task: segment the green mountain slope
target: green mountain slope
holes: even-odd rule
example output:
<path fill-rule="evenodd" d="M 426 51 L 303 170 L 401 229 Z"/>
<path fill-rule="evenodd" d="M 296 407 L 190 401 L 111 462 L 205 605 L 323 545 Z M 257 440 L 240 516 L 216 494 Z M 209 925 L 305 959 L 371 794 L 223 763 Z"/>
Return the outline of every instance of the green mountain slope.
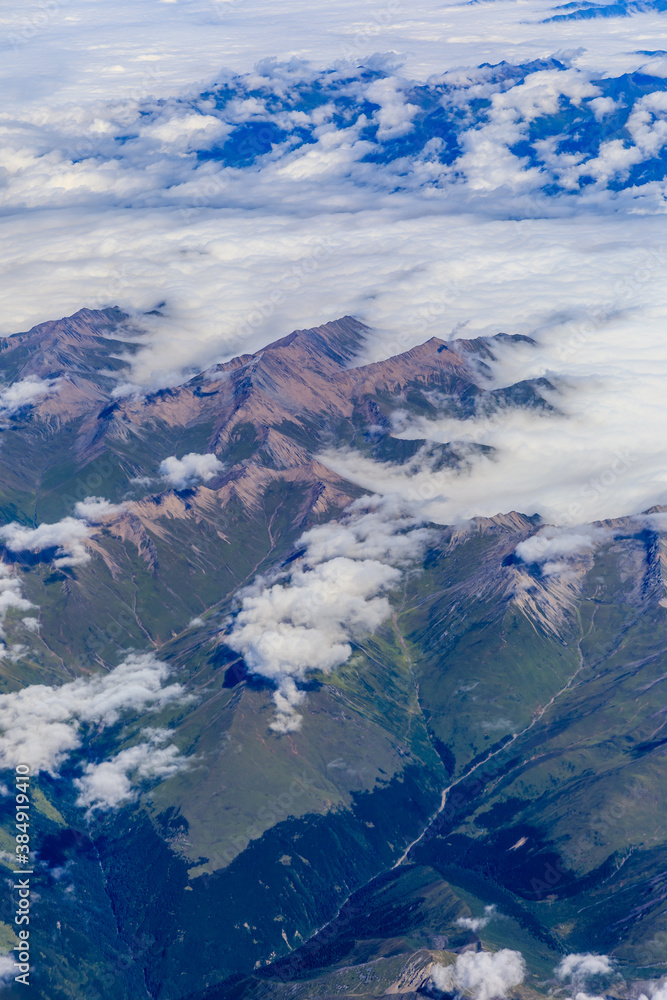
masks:
<path fill-rule="evenodd" d="M 33 994 L 41 998 L 186 999 L 409 995 L 425 988 L 433 962 L 450 962 L 468 946 L 519 948 L 529 965 L 524 998 L 547 992 L 557 960 L 570 951 L 610 953 L 627 979 L 660 976 L 665 960 L 663 748 L 664 560 L 659 522 L 632 518 L 597 527 L 599 541 L 557 573 L 521 559 L 516 548 L 543 528 L 538 518 L 512 512 L 454 527 L 432 526 L 429 545 L 388 594 L 389 613 L 377 630 L 353 636 L 351 657 L 330 672 L 309 672 L 301 729 L 281 734 L 272 729 L 274 687 L 228 645 L 241 590 L 263 573 L 287 573 L 302 553 L 304 530 L 336 521 L 361 492 L 316 457 L 334 441 L 384 461 L 410 462 L 416 447 L 391 435 L 396 410 L 466 416 L 509 406 L 546 407 L 549 383 L 524 384 L 501 392 L 485 387 L 484 366 L 493 355 L 493 340 L 428 343 L 386 363 L 354 367 L 365 327 L 349 318 L 291 335 L 252 356 L 232 360 L 181 385 L 155 392 L 118 394 L 140 339 L 121 312 L 84 313 L 3 342 L 0 369 L 8 384 L 32 376 L 57 381 L 52 391 L 4 418 L 0 441 L 2 520 L 32 528 L 73 516 L 76 502 L 97 495 L 119 506 L 88 524 L 84 561 L 63 566 L 56 547 L 2 548 L 2 560 L 35 610 L 8 607 L 0 682 L 7 697 L 29 685 L 63 685 L 110 675 L 131 651 L 156 655 L 183 690 L 181 697 L 120 711 L 107 723 L 81 715 L 81 741 L 56 769 L 35 776 L 32 822 L 35 882 Z M 160 727 L 189 766 L 166 776 L 135 773 L 136 793 L 113 810 L 88 812 L 77 800 L 82 769 L 142 745 Z M 204 481 L 170 482 L 160 466 L 164 458 L 215 453 L 218 470 Z M 14 800 L 2 798 L 1 862 L 9 874 Z M 463 459 L 455 442 L 441 447 L 440 464 L 455 472 Z M 469 922 L 493 904 L 496 915 L 475 929 Z"/>

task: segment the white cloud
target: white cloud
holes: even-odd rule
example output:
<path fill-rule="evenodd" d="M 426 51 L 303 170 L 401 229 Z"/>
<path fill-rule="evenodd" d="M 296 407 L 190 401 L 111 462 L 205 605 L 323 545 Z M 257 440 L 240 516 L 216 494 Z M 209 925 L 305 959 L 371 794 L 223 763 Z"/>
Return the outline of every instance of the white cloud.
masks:
<path fill-rule="evenodd" d="M 660 37 L 662 23 L 659 12 L 650 10 L 622 22 L 622 32 L 614 19 L 538 24 L 555 6 L 534 1 L 517 7 L 511 0 L 501 0 L 484 8 L 484 17 L 474 8 L 425 0 L 407 16 L 405 10 L 384 0 L 368 0 L 362 10 L 354 0 L 339 0 L 334 9 L 326 5 L 313 9 L 307 19 L 298 0 L 285 1 L 277 22 L 271 2 L 260 0 L 250 8 L 244 3 L 213 3 L 203 0 L 163 5 L 156 20 L 153 0 L 123 0 L 111 14 L 103 5 L 68 0 L 66 16 L 61 7 L 31 12 L 10 9 L 3 17 L 3 33 L 8 40 L 1 74 L 10 112 L 19 104 L 80 105 L 92 96 L 131 97 L 162 92 L 170 94 L 196 80 L 215 77 L 222 64 L 236 70 L 250 69 L 259 58 L 278 54 L 302 56 L 327 67 L 342 58 L 360 59 L 372 52 L 408 52 L 408 72 L 423 79 L 446 68 L 519 58 L 527 60 L 543 57 L 545 51 L 568 50 L 574 45 L 583 47 L 577 62 L 604 72 L 619 72 L 651 61 L 635 51 L 645 48 L 647 38 Z M 66 52 L 68 73 L 62 72 Z M 38 67 L 43 70 L 43 79 L 34 72 Z"/>
<path fill-rule="evenodd" d="M 545 3 L 498 1 L 481 7 L 428 0 L 409 16 L 379 0 L 360 8 L 350 0 L 316 9 L 305 24 L 295 0 L 283 4 L 279 24 L 260 18 L 248 33 L 248 6 L 196 0 L 162 6 L 166 16 L 155 26 L 152 0 L 121 3 L 123 18 L 109 20 L 103 5 L 71 0 L 66 18 L 54 11 L 38 26 L 6 14 L 2 23 L 9 41 L 0 72 L 7 89 L 0 118 L 5 232 L 0 323 L 6 334 L 86 305 L 115 304 L 142 312 L 165 300 L 162 316 L 145 317 L 146 335 L 132 365 L 137 385 L 166 385 L 221 357 L 262 346 L 277 336 L 348 312 L 374 326 L 367 353 L 386 356 L 436 334 L 447 339 L 456 328 L 471 336 L 504 330 L 537 335 L 540 350 L 513 367 L 514 379 L 547 372 L 564 382 L 562 417 L 510 416 L 490 430 L 467 425 L 498 450 L 464 475 L 443 474 L 432 516 L 446 520 L 515 507 L 570 523 L 642 509 L 667 498 L 661 455 L 667 424 L 663 406 L 665 370 L 664 182 L 651 182 L 640 193 L 608 191 L 603 185 L 663 148 L 666 124 L 664 97 L 653 93 L 636 100 L 628 126 L 633 142 L 606 141 L 596 153 L 559 154 L 554 144 L 544 170 L 527 163 L 521 143 L 530 123 L 570 102 L 602 119 L 618 105 L 601 94 L 607 77 L 638 69 L 664 80 L 665 58 L 641 55 L 646 38 L 661 30 L 661 14 L 646 11 L 619 24 L 614 20 L 541 24 Z M 489 117 L 470 119 L 458 166 L 438 159 L 444 138 L 418 156 L 387 165 L 366 162 L 366 123 L 334 122 L 331 101 L 308 113 L 286 101 L 279 121 L 289 134 L 280 153 L 267 152 L 261 169 L 239 169 L 196 157 L 197 143 L 221 145 L 234 124 L 265 122 L 273 96 L 293 98 L 298 83 L 326 67 L 340 81 L 345 57 L 384 70 L 388 77 L 344 84 L 345 99 L 375 98 L 382 110 L 366 109 L 381 125 L 380 144 L 413 134 L 419 98 L 412 83 L 436 78 L 451 85 L 442 105 L 468 113 L 471 99 L 490 102 Z M 222 119 L 197 80 L 229 80 L 232 72 L 251 73 L 267 93 L 239 93 Z M 559 176 L 574 191 L 587 170 L 596 182 L 581 192 L 586 213 L 542 193 L 541 185 Z M 527 65 L 556 51 L 567 64 L 496 81 L 489 64 Z M 314 141 L 295 149 L 293 128 L 310 114 Z M 374 490 L 395 471 L 370 466 L 358 474 Z M 372 52 L 408 52 L 399 77 L 388 59 L 367 59 Z M 428 489 L 433 477 L 428 470 L 405 490 Z M 286 62 L 253 69 L 256 60 L 273 55 Z"/>
<path fill-rule="evenodd" d="M 344 313 L 356 314 L 375 328 L 365 352 L 369 361 L 397 352 L 435 335 L 448 338 L 459 323 L 468 337 L 503 330 L 535 336 L 539 347 L 503 351 L 495 372 L 500 385 L 545 375 L 559 385 L 558 414 L 502 413 L 492 426 L 480 421 L 441 421 L 430 427 L 412 425 L 413 433 L 444 441 L 462 438 L 495 447 L 493 458 L 481 459 L 461 477 L 445 470 L 438 481 L 429 470 L 405 483 L 405 470 L 359 467 L 352 475 L 371 491 L 436 489 L 443 499 L 430 515 L 439 520 L 514 509 L 540 513 L 547 521 L 577 523 L 641 510 L 667 499 L 667 487 L 661 457 L 667 422 L 662 400 L 667 369 L 667 353 L 661 331 L 667 301 L 661 216 L 642 215 L 508 221 L 450 216 L 445 223 L 437 197 L 421 208 L 411 197 L 397 195 L 391 205 L 352 204 L 350 211 L 321 216 L 316 235 L 311 221 L 271 209 L 251 218 L 240 210 L 226 216 L 224 240 L 220 237 L 218 208 L 204 208 L 187 224 L 174 212 L 92 214 L 71 217 L 71 239 L 62 249 L 51 219 L 35 214 L 29 244 L 17 217 L 7 217 L 8 245 L 20 245 L 25 265 L 17 279 L 26 296 L 51 279 L 51 264 L 42 254 L 49 241 L 58 252 L 60 281 L 49 289 L 49 316 L 90 301 L 86 287 L 76 285 L 82 274 L 104 301 L 151 309 L 159 293 L 170 300 L 163 317 L 151 317 L 144 347 L 135 357 L 133 378 L 140 383 L 181 378 L 180 370 L 257 347 L 295 328 L 305 328 Z M 11 301 L 0 302 L 0 315 L 8 316 Z M 227 306 L 222 317 L 218 305 L 222 295 Z"/>
<path fill-rule="evenodd" d="M 346 661 L 352 653 L 352 641 L 374 631 L 391 614 L 386 592 L 396 586 L 403 576 L 400 568 L 421 555 L 431 535 L 416 516 L 392 500 L 383 503 L 378 497 L 356 501 L 339 522 L 332 522 L 306 531 L 296 544 L 305 547 L 305 553 L 291 565 L 288 578 L 277 581 L 260 577 L 240 594 L 241 606 L 226 640 L 231 648 L 242 654 L 249 670 L 274 682 L 277 689 L 274 699 L 279 713 L 271 728 L 282 733 L 298 728 L 301 720 L 295 710 L 305 699 L 298 686 L 312 670 L 328 672 Z"/>
<path fill-rule="evenodd" d="M 515 555 L 523 562 L 529 564 L 536 563 L 540 565 L 544 575 L 560 572 L 568 568 L 568 561 L 591 553 L 603 542 L 609 539 L 609 532 L 604 529 L 591 526 L 584 526 L 577 528 L 566 528 L 554 526 L 547 526 L 518 545 L 515 550 Z"/>
<path fill-rule="evenodd" d="M 40 770 L 55 772 L 64 758 L 82 743 L 81 729 L 84 724 L 110 725 L 116 722 L 124 711 L 154 710 L 183 695 L 179 684 L 163 686 L 170 669 L 150 653 L 128 655 L 122 663 L 108 673 L 78 679 L 60 686 L 30 685 L 16 692 L 0 696 L 0 766 L 8 768 L 26 762 L 34 773 Z"/>
<path fill-rule="evenodd" d="M 13 574 L 10 566 L 0 562 L 0 637 L 3 637 L 2 623 L 8 611 L 12 608 L 20 610 L 28 610 L 34 608 L 33 604 L 23 596 L 21 580 Z"/>
<path fill-rule="evenodd" d="M 374 81 L 365 93 L 369 101 L 380 105 L 380 110 L 374 114 L 379 123 L 378 137 L 381 139 L 394 138 L 405 134 L 414 128 L 412 120 L 419 109 L 417 105 L 411 104 L 407 101 L 399 80 L 394 77 L 390 77 Z"/>
<path fill-rule="evenodd" d="M 0 418 L 11 416 L 25 406 L 30 405 L 52 392 L 58 381 L 57 379 L 42 380 L 34 376 L 29 376 L 4 388 L 0 388 Z"/>
<path fill-rule="evenodd" d="M 147 127 L 145 134 L 148 138 L 158 140 L 162 149 L 167 150 L 173 155 L 174 152 L 184 153 L 195 143 L 200 143 L 204 141 L 223 141 L 227 134 L 232 131 L 232 127 L 212 116 L 190 113 L 180 114 L 176 113 Z"/>
<path fill-rule="evenodd" d="M 612 973 L 612 961 L 608 956 L 589 953 L 571 953 L 562 959 L 556 969 L 556 974 L 559 979 L 575 979 Z"/>
<path fill-rule="evenodd" d="M 125 509 L 125 504 L 114 504 L 102 497 L 89 496 L 75 504 L 75 513 L 76 517 L 83 519 L 94 525 L 109 516 L 119 513 Z"/>
<path fill-rule="evenodd" d="M 496 906 L 492 904 L 484 907 L 484 917 L 462 917 L 457 919 L 457 925 L 475 932 L 484 928 L 494 919 L 498 916 Z"/>
<path fill-rule="evenodd" d="M 171 485 L 178 489 L 182 489 L 198 481 L 208 481 L 222 471 L 224 466 L 214 453 L 207 454 L 189 453 L 178 459 L 174 456 L 170 456 L 162 461 L 159 468 L 161 476 Z"/>
<path fill-rule="evenodd" d="M 91 528 L 82 521 L 72 517 L 65 517 L 61 521 L 50 524 L 44 522 L 35 528 L 29 528 L 13 522 L 0 528 L 0 537 L 9 551 L 17 553 L 24 552 L 37 553 L 54 548 L 57 550 L 53 562 L 56 567 L 71 567 L 86 564 L 90 559 L 90 555 L 85 546 L 85 540 L 91 535 Z"/>
<path fill-rule="evenodd" d="M 606 97 L 597 97 L 589 101 L 590 107 L 594 110 L 594 114 L 597 120 L 602 120 L 606 115 L 611 113 L 617 108 L 617 104 L 612 98 Z"/>
<path fill-rule="evenodd" d="M 638 1000 L 663 1000 L 667 1000 L 667 979 L 663 979 L 659 983 L 653 984 L 648 991 L 648 996 L 644 993 L 639 996 Z"/>
<path fill-rule="evenodd" d="M 446 992 L 459 992 L 470 996 L 475 1000 L 494 1000 L 507 997 L 512 990 L 523 983 L 526 972 L 526 965 L 520 952 L 503 949 L 495 953 L 481 952 L 465 952 L 457 956 L 455 964 L 448 966 L 434 966 L 432 973 L 432 980 L 437 988 Z"/>
<path fill-rule="evenodd" d="M 603 1000 L 599 996 L 590 996 L 585 988 L 591 982 L 599 987 L 602 980 L 614 973 L 613 962 L 607 955 L 597 955 L 590 953 L 572 953 L 564 957 L 555 969 L 556 976 L 561 980 L 568 980 L 575 1000 Z"/>
<path fill-rule="evenodd" d="M 84 769 L 83 776 L 73 782 L 79 792 L 78 805 L 87 807 L 89 811 L 115 809 L 120 805 L 136 798 L 138 794 L 137 783 L 143 779 L 168 777 L 187 767 L 187 761 L 181 757 L 176 745 L 161 746 L 170 735 L 167 730 L 144 730 L 147 740 L 122 751 L 110 759 L 97 764 L 89 763 Z"/>
<path fill-rule="evenodd" d="M 8 955 L 0 955 L 0 982 L 7 983 L 11 982 L 17 974 L 21 974 L 15 964 L 16 960 L 13 954 Z M 6 856 L 9 860 L 10 855 Z"/>

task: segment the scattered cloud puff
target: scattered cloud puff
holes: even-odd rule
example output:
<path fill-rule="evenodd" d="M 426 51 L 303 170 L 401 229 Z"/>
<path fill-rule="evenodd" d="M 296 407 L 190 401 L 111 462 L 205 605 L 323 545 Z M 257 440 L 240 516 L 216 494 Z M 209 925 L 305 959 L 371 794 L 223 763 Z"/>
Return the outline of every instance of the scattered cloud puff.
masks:
<path fill-rule="evenodd" d="M 564 957 L 555 970 L 557 978 L 563 981 L 568 980 L 572 995 L 571 1000 L 602 1000 L 602 997 L 590 995 L 587 987 L 602 989 L 608 977 L 614 974 L 613 960 L 605 955 L 598 955 L 590 953 L 573 953 Z"/>
<path fill-rule="evenodd" d="M 14 956 L 10 954 L 8 955 L 0 955 L 0 982 L 5 983 L 10 983 L 19 972 L 15 965 L 16 960 Z M 13 859 L 11 855 L 6 855 L 7 860 Z"/>
<path fill-rule="evenodd" d="M 583 526 L 577 529 L 554 526 L 547 526 L 518 545 L 515 550 L 515 554 L 524 564 L 540 564 L 542 575 L 546 576 L 568 570 L 568 560 L 590 554 L 602 543 L 609 538 L 609 532 L 604 529 L 591 526 Z"/>
<path fill-rule="evenodd" d="M 462 917 L 457 919 L 457 925 L 475 932 L 484 928 L 494 919 L 498 916 L 496 905 L 485 905 L 483 917 Z"/>
<path fill-rule="evenodd" d="M 53 524 L 43 523 L 34 529 L 13 522 L 0 528 L 0 537 L 8 550 L 16 553 L 25 552 L 37 553 L 52 549 L 56 550 L 53 562 L 56 567 L 62 568 L 83 565 L 91 559 L 84 543 L 92 535 L 90 526 L 77 518 L 67 517 Z"/>
<path fill-rule="evenodd" d="M 503 949 L 494 953 L 482 952 L 465 952 L 457 956 L 456 962 L 449 966 L 435 966 L 432 972 L 432 981 L 437 988 L 445 992 L 466 994 L 476 1000 L 495 1000 L 507 997 L 511 990 L 523 983 L 526 973 L 526 966 L 521 952 Z"/>
<path fill-rule="evenodd" d="M 110 516 L 120 512 L 124 509 L 125 504 L 114 504 L 104 498 L 90 496 L 75 504 L 75 517 L 68 516 L 55 523 L 42 523 L 33 529 L 15 522 L 0 527 L 0 537 L 9 551 L 17 553 L 26 552 L 37 553 L 55 549 L 54 566 L 61 568 L 84 565 L 90 561 L 91 556 L 85 545 L 86 540 L 93 534 L 93 526 Z M 5 583 L 4 592 L 8 594 L 17 588 L 13 584 Z M 0 612 L 3 601 L 0 597 Z"/>
<path fill-rule="evenodd" d="M 136 783 L 143 779 L 168 777 L 187 767 L 187 761 L 181 757 L 178 748 L 174 745 L 162 746 L 171 734 L 166 730 L 153 730 L 147 729 L 142 732 L 148 739 L 122 751 L 110 759 L 99 763 L 90 763 L 84 768 L 83 777 L 74 780 L 75 787 L 79 790 L 78 805 L 87 807 L 90 815 L 96 810 L 108 810 L 135 799 L 138 794 Z"/>
<path fill-rule="evenodd" d="M 556 968 L 556 974 L 559 979 L 583 979 L 593 976 L 610 974 L 613 970 L 611 958 L 604 955 L 595 955 L 591 953 L 573 953 L 564 957 Z"/>
<path fill-rule="evenodd" d="M 292 565 L 286 579 L 260 578 L 240 594 L 241 606 L 225 642 L 243 656 L 249 670 L 273 682 L 277 688 L 274 698 L 278 712 L 271 728 L 282 733 L 298 729 L 302 721 L 295 709 L 304 701 L 304 693 L 298 687 L 312 670 L 328 672 L 345 662 L 352 654 L 352 641 L 374 631 L 391 614 L 386 592 L 401 582 L 402 568 L 422 554 L 431 534 L 405 505 L 373 498 L 354 502 L 340 521 L 313 528 L 303 534 L 296 545 L 305 551 Z"/>
<path fill-rule="evenodd" d="M 161 475 L 169 484 L 177 489 L 183 489 L 198 481 L 209 481 L 222 471 L 224 466 L 214 453 L 200 454 L 192 452 L 185 455 L 180 459 L 172 455 L 161 462 L 159 469 Z"/>
<path fill-rule="evenodd" d="M 122 663 L 108 673 L 78 679 L 60 686 L 30 685 L 19 691 L 0 696 L 0 766 L 8 768 L 27 762 L 35 773 L 41 769 L 54 774 L 64 758 L 81 744 L 81 729 L 86 723 L 101 726 L 114 724 L 125 711 L 157 709 L 182 695 L 182 687 L 177 684 L 163 686 L 170 669 L 150 653 L 128 655 Z"/>
<path fill-rule="evenodd" d="M 32 404 L 52 392 L 59 379 L 40 379 L 35 376 L 29 376 L 0 390 L 0 418 L 11 416 L 24 407 Z"/>
<path fill-rule="evenodd" d="M 94 525 L 105 518 L 119 513 L 125 509 L 125 504 L 114 504 L 104 498 L 100 497 L 89 496 L 75 504 L 75 516 L 85 520 Z"/>
<path fill-rule="evenodd" d="M 20 610 L 28 610 L 34 608 L 33 604 L 22 595 L 22 581 L 13 574 L 11 567 L 4 563 L 0 563 L 0 639 L 3 635 L 2 623 L 8 611 L 12 608 Z"/>

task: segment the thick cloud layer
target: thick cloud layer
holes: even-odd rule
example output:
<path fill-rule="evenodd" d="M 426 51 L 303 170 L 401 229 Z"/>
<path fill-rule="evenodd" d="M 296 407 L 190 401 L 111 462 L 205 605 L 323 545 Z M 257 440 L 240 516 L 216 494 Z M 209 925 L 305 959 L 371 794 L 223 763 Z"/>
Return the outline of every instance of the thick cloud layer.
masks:
<path fill-rule="evenodd" d="M 558 416 L 506 415 L 493 424 L 429 427 L 432 438 L 464 436 L 497 449 L 466 473 L 436 482 L 426 468 L 405 489 L 442 498 L 433 516 L 446 519 L 518 507 L 566 524 L 641 509 L 666 498 L 660 459 L 666 419 L 662 404 L 667 365 L 662 326 L 666 303 L 664 227 L 667 97 L 665 53 L 646 51 L 646 37 L 658 36 L 664 23 L 657 9 L 619 1 L 594 22 L 568 19 L 552 0 L 471 4 L 425 0 L 416 6 L 372 0 L 362 10 L 349 0 L 302 15 L 302 5 L 290 0 L 264 18 L 269 6 L 197 0 L 161 4 L 157 23 L 153 0 L 107 5 L 71 0 L 20 16 L 4 15 L 7 40 L 0 69 L 7 90 L 0 118 L 6 241 L 0 328 L 8 333 L 87 305 L 118 304 L 133 311 L 160 311 L 141 318 L 148 332 L 133 362 L 132 384 L 165 385 L 232 353 L 261 347 L 276 336 L 348 313 L 358 315 L 375 329 L 366 357 L 389 356 L 434 334 L 515 332 L 535 335 L 539 348 L 501 359 L 495 373 L 499 384 L 547 373 L 558 387 Z M 403 474 L 373 466 L 351 471 L 376 490 Z"/>
<path fill-rule="evenodd" d="M 150 653 L 128 655 L 122 663 L 107 674 L 97 674 L 89 678 L 81 678 L 60 686 L 30 685 L 16 692 L 0 696 L 0 768 L 12 768 L 19 764 L 28 764 L 34 773 L 44 770 L 54 774 L 65 757 L 81 744 L 85 724 L 110 725 L 117 722 L 123 712 L 154 710 L 183 695 L 179 684 L 164 685 L 170 669 Z"/>
<path fill-rule="evenodd" d="M 361 10 L 355 0 L 338 0 L 335 8 L 329 5 L 313 8 L 305 19 L 300 0 L 285 0 L 278 13 L 269 0 L 259 0 L 250 7 L 241 0 L 189 0 L 160 4 L 158 17 L 154 0 L 120 0 L 113 8 L 80 0 L 69 0 L 28 10 L 10 8 L 2 17 L 4 48 L 2 66 L 3 87 L 9 111 L 27 100 L 49 106 L 80 102 L 92 96 L 137 97 L 159 91 L 170 95 L 194 80 L 213 77 L 222 65 L 241 71 L 276 53 L 314 60 L 325 67 L 340 59 L 361 59 L 373 52 L 407 52 L 410 73 L 422 78 L 448 67 L 518 58 L 530 59 L 543 56 L 547 37 L 554 52 L 583 46 L 582 61 L 598 69 L 621 71 L 636 63 L 636 50 L 646 48 L 646 39 L 659 37 L 662 28 L 659 14 L 643 3 L 637 16 L 619 23 L 618 17 L 574 24 L 563 21 L 557 0 L 538 0 L 520 5 L 502 0 L 478 8 L 448 0 L 420 0 L 419 5 L 407 7 L 398 0 L 369 0 Z M 634 5 L 621 2 L 615 6 L 621 15 Z M 546 26 L 541 22 L 554 15 L 562 19 Z"/>
<path fill-rule="evenodd" d="M 490 1000 L 507 997 L 512 990 L 523 982 L 526 972 L 526 965 L 520 952 L 503 949 L 495 953 L 481 952 L 465 952 L 457 956 L 455 964 L 448 966 L 435 966 L 432 972 L 432 980 L 437 988 L 450 993 L 457 992 L 464 993 L 476 1000 Z"/>
<path fill-rule="evenodd" d="M 342 520 L 305 531 L 297 546 L 305 550 L 286 576 L 276 581 L 260 577 L 240 594 L 241 606 L 225 642 L 243 656 L 249 670 L 272 681 L 276 686 L 275 702 L 279 713 L 271 727 L 280 733 L 298 729 L 302 721 L 295 708 L 305 700 L 297 685 L 312 671 L 330 671 L 350 658 L 353 640 L 374 631 L 390 614 L 390 606 L 385 594 L 400 582 L 404 567 L 420 556 L 432 535 L 404 505 L 374 499 L 355 502 Z"/>

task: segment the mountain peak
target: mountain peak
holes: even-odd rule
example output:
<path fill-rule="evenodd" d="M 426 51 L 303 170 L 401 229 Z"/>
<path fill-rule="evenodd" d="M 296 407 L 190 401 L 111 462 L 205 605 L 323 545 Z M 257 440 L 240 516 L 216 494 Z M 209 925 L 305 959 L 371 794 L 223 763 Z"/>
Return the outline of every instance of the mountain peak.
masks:
<path fill-rule="evenodd" d="M 31 376 L 41 378 L 60 376 L 81 375 L 97 381 L 99 372 L 128 367 L 128 363 L 113 355 L 127 352 L 130 348 L 125 330 L 121 338 L 114 336 L 129 318 L 118 307 L 100 310 L 82 309 L 71 316 L 39 324 L 25 332 L 0 338 L 0 351 L 3 373 L 10 380 Z"/>
<path fill-rule="evenodd" d="M 345 316 L 340 319 L 328 322 L 317 327 L 295 331 L 266 347 L 261 353 L 267 353 L 291 348 L 304 352 L 312 358 L 318 357 L 328 359 L 338 367 L 348 365 L 358 353 L 370 328 L 351 316 Z"/>

